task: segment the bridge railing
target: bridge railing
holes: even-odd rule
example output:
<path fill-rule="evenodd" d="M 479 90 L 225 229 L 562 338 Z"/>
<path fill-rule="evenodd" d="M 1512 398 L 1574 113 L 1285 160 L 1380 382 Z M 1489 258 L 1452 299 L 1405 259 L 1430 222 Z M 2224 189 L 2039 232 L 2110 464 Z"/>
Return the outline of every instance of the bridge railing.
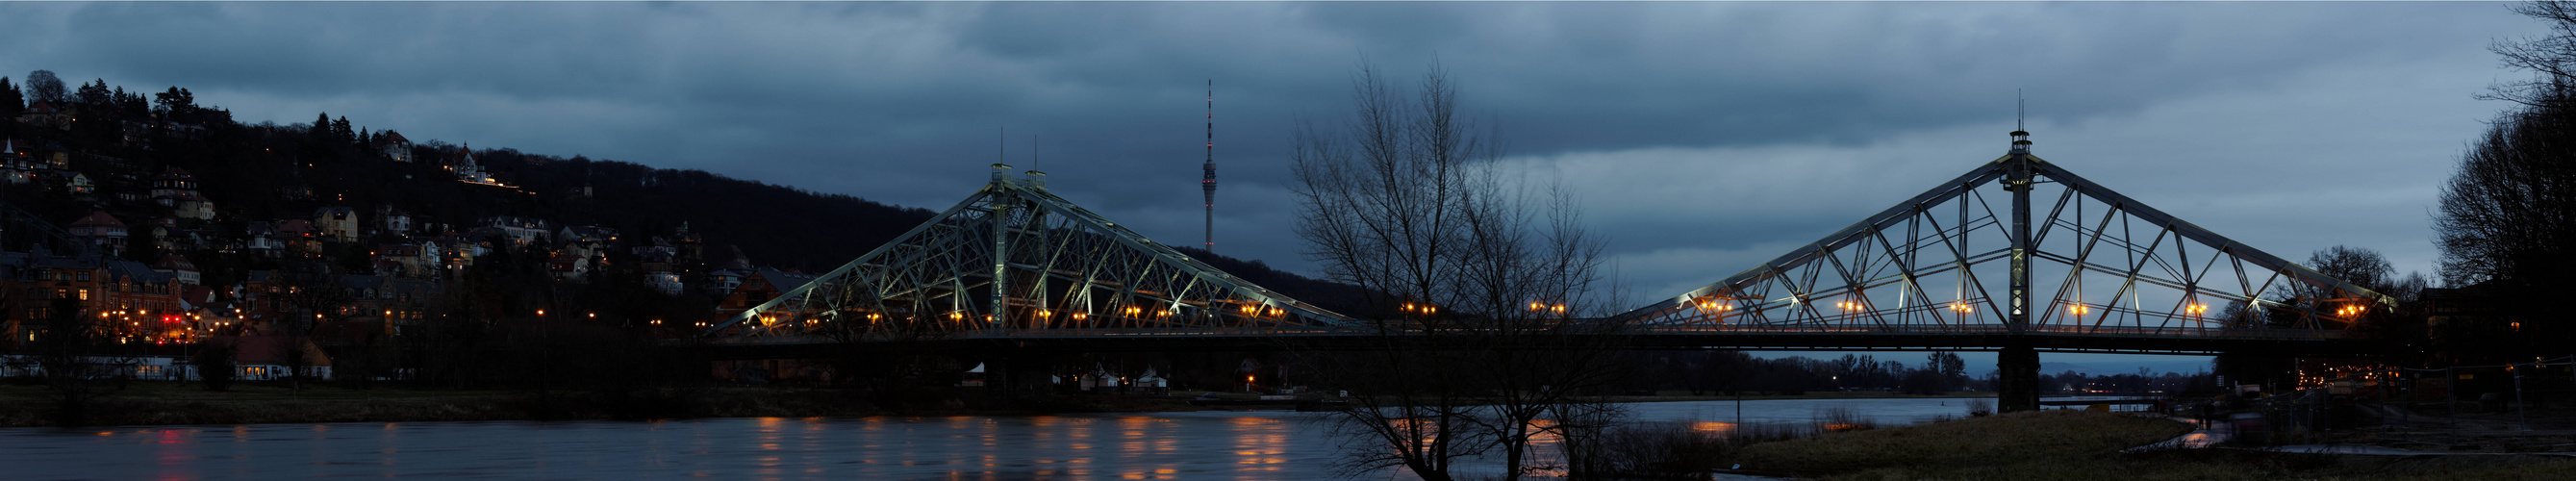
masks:
<path fill-rule="evenodd" d="M 1371 327 L 1244 327 L 1080 328 L 1002 328 L 965 331 L 919 339 L 1052 339 L 1075 338 L 1130 339 L 1165 337 L 1254 337 L 1307 338 L 1378 335 L 1382 333 Z M 1634 326 L 1618 331 L 1627 335 L 1794 336 L 1994 336 L 2014 334 L 2003 325 L 1916 324 L 1886 324 L 1862 326 Z M 2041 325 L 2020 331 L 2024 335 L 2063 337 L 2191 339 L 2332 340 L 2361 338 L 2351 331 L 2266 328 L 2163 327 Z M 777 336 L 767 340 L 750 339 L 717 341 L 721 344 L 821 343 L 821 339 L 799 339 L 804 336 Z M 1400 330 L 1399 335 L 1423 335 L 1419 330 Z"/>
<path fill-rule="evenodd" d="M 1770 326 L 1746 325 L 1714 326 L 1641 326 L 1630 328 L 1627 332 L 1641 334 L 1784 335 L 2003 335 L 2014 333 L 2009 327 L 2001 325 L 1959 324 L 1884 324 L 1860 326 Z M 2030 335 L 2165 338 L 2248 338 L 2293 340 L 2304 339 L 2350 339 L 2359 337 L 2357 333 L 2341 330 L 2268 328 L 2183 327 L 2098 326 L 2042 325 L 2028 327 L 2021 333 Z"/>

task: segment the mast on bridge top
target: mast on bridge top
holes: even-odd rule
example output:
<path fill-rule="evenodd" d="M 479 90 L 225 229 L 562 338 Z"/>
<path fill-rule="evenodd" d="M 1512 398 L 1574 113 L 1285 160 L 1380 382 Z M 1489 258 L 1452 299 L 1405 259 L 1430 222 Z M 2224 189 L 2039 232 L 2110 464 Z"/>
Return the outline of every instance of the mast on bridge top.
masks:
<path fill-rule="evenodd" d="M 2031 143 L 2027 138 L 2029 134 L 2024 128 L 2024 117 L 2026 113 L 2026 107 L 2024 101 L 2021 97 L 2019 88 L 2017 89 L 2016 98 L 2016 130 L 2010 133 L 2012 140 L 2010 153 L 2017 154 L 2029 154 L 2029 147 Z"/>

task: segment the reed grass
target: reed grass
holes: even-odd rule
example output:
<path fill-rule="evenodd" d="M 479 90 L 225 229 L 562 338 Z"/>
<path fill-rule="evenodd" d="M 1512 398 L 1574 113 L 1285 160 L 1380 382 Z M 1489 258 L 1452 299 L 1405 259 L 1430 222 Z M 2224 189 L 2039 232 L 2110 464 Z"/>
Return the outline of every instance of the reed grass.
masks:
<path fill-rule="evenodd" d="M 1806 474 L 1838 473 L 1892 467 L 1969 466 L 2006 464 L 2038 458 L 2094 456 L 2169 439 L 2191 431 L 2191 425 L 2179 422 L 2122 415 L 2068 411 L 2036 411 L 1883 429 L 1848 431 L 1786 441 L 1757 444 L 1746 448 L 1741 458 L 1748 469 Z"/>
<path fill-rule="evenodd" d="M 1829 480 L 2091 480 L 2251 481 L 2289 479 L 2392 481 L 2467 479 L 2486 480 L 2576 480 L 2576 459 L 2531 455 L 2445 456 L 2386 456 L 2302 454 L 2229 449 L 2160 449 L 2126 453 L 2121 450 L 2162 441 L 2190 432 L 2190 425 L 2163 419 L 2073 409 L 2004 414 L 1884 429 L 1827 434 L 1747 446 L 1735 458 L 1749 470 Z"/>

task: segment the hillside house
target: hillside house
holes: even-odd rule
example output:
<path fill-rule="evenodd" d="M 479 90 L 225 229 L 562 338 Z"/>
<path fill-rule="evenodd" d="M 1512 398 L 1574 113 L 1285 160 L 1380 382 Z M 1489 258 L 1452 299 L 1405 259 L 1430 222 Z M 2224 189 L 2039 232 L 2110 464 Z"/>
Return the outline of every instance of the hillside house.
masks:
<path fill-rule="evenodd" d="M 53 182 L 52 187 L 79 196 L 87 196 L 95 193 L 96 185 L 89 177 L 82 173 L 74 171 L 54 171 L 49 179 Z"/>
<path fill-rule="evenodd" d="M 279 258 L 287 246 L 277 228 L 270 222 L 258 221 L 246 222 L 244 249 L 255 255 L 270 258 Z"/>
<path fill-rule="evenodd" d="M 596 245 L 612 243 L 618 239 L 618 233 L 616 229 L 591 225 L 584 226 L 567 226 L 555 235 L 559 241 Z"/>
<path fill-rule="evenodd" d="M 645 281 L 650 288 L 667 296 L 678 296 L 684 288 L 680 275 L 668 272 L 652 272 L 645 275 Z"/>
<path fill-rule="evenodd" d="M 150 140 L 156 129 L 156 123 L 146 120 L 120 120 L 120 145 L 140 147 L 147 150 L 151 148 Z"/>
<path fill-rule="evenodd" d="M 472 183 L 495 184 L 495 180 L 479 164 L 469 146 L 459 147 L 455 154 L 445 161 L 443 167 L 455 175 L 459 180 Z"/>
<path fill-rule="evenodd" d="M 206 138 L 208 131 L 205 125 L 198 123 L 171 121 L 165 121 L 160 124 L 160 128 L 168 135 L 174 138 L 193 139 L 201 139 Z"/>
<path fill-rule="evenodd" d="M 102 211 L 97 211 L 70 224 L 69 231 L 72 236 L 82 239 L 111 257 L 122 250 L 129 234 L 125 223 Z"/>
<path fill-rule="evenodd" d="M 542 219 L 512 216 L 487 216 L 479 219 L 478 226 L 507 237 L 514 245 L 523 246 L 530 244 L 542 236 L 548 235 L 551 222 Z"/>
<path fill-rule="evenodd" d="M 316 235 L 330 241 L 343 242 L 353 242 L 359 238 L 359 219 L 352 208 L 343 206 L 319 207 L 314 214 L 313 226 Z"/>
<path fill-rule="evenodd" d="M 719 296 L 727 296 L 742 285 L 745 274 L 742 270 L 720 269 L 705 274 L 700 285 L 701 289 L 707 294 Z"/>
<path fill-rule="evenodd" d="M 377 223 L 373 226 L 380 232 L 400 236 L 407 236 L 414 229 L 414 221 L 412 216 L 391 205 L 379 205 L 376 210 Z"/>
<path fill-rule="evenodd" d="M 0 138 L 0 166 L 24 169 L 35 169 L 40 168 L 41 163 L 39 158 L 35 155 L 36 145 L 29 141 L 10 137 Z"/>
<path fill-rule="evenodd" d="M 172 215 L 181 218 L 200 220 L 212 220 L 215 215 L 215 208 L 210 200 L 196 193 L 187 193 L 173 199 Z"/>
<path fill-rule="evenodd" d="M 428 318 L 428 306 L 431 298 L 438 298 L 438 283 L 407 278 L 394 278 L 390 275 L 338 275 L 331 281 L 348 293 L 348 304 L 343 304 L 337 314 L 345 319 L 381 319 L 381 328 L 389 335 L 404 324 L 414 324 Z"/>
<path fill-rule="evenodd" d="M 150 194 L 156 203 L 165 206 L 174 206 L 172 199 L 185 195 L 198 193 L 197 179 L 182 168 L 172 166 L 150 179 Z"/>
<path fill-rule="evenodd" d="M 556 280 L 577 282 L 586 281 L 586 275 L 591 271 L 591 260 L 587 257 L 567 252 L 556 254 L 549 259 L 548 264 L 549 269 Z"/>
<path fill-rule="evenodd" d="M 107 294 L 107 308 L 122 315 L 134 316 L 146 323 L 157 322 L 164 324 L 178 323 L 178 319 L 170 316 L 180 314 L 184 311 L 178 296 L 182 286 L 175 275 L 158 271 L 142 263 L 130 261 L 114 261 L 108 263 L 106 271 L 109 277 L 103 287 Z"/>
<path fill-rule="evenodd" d="M 450 270 L 460 270 L 472 266 L 476 258 L 490 252 L 491 246 L 484 235 L 477 233 L 443 235 L 432 242 L 437 246 L 438 264 Z"/>
<path fill-rule="evenodd" d="M 303 219 L 288 219 L 279 221 L 274 225 L 279 236 L 286 244 L 287 252 L 299 255 L 318 255 L 321 251 L 321 239 L 312 221 Z"/>
<path fill-rule="evenodd" d="M 719 318 L 729 318 L 777 297 L 783 293 L 805 285 L 815 280 L 818 276 L 789 272 L 767 267 L 760 267 L 744 271 L 739 286 L 724 297 L 717 307 Z"/>
<path fill-rule="evenodd" d="M 301 369 L 302 378 L 329 379 L 332 375 L 332 358 L 309 338 L 304 336 L 248 335 L 244 336 L 216 336 L 211 341 L 233 345 L 238 379 L 263 381 L 287 378 L 291 369 Z"/>
<path fill-rule="evenodd" d="M 201 283 L 201 274 L 193 263 L 183 256 L 176 254 L 169 254 L 164 256 L 151 267 L 155 271 L 170 275 L 181 285 L 196 286 Z"/>
<path fill-rule="evenodd" d="M 200 194 L 197 180 L 193 175 L 178 167 L 172 166 L 150 179 L 150 197 L 156 204 L 173 209 L 173 215 L 180 218 L 206 220 L 213 218 L 214 208 L 211 202 Z"/>
<path fill-rule="evenodd" d="M 52 127 L 63 130 L 69 130 L 74 118 L 68 109 L 50 102 L 36 101 L 26 106 L 17 117 L 17 121 L 24 124 L 41 127 Z"/>
<path fill-rule="evenodd" d="M 386 158 L 395 162 L 411 162 L 413 145 L 408 139 L 395 131 L 387 130 L 378 135 L 374 147 L 379 154 Z"/>
<path fill-rule="evenodd" d="M 0 317 L 7 320 L 11 339 L 25 339 L 27 325 L 22 321 L 51 318 L 54 299 L 75 299 L 81 301 L 84 309 L 96 309 L 91 303 L 104 303 L 100 290 L 100 282 L 105 276 L 101 268 L 105 256 L 93 253 L 74 256 L 57 255 L 39 246 L 29 252 L 0 252 L 0 304 L 4 304 L 9 315 Z"/>
<path fill-rule="evenodd" d="M 37 178 L 36 172 L 41 169 L 40 164 L 32 153 L 33 145 L 29 142 L 12 138 L 0 139 L 0 177 L 4 177 L 9 184 L 26 184 L 35 182 Z"/>
<path fill-rule="evenodd" d="M 192 329 L 181 315 L 184 311 L 175 276 L 158 272 L 138 262 L 118 261 L 96 252 L 60 256 L 41 248 L 28 252 L 0 252 L 0 304 L 12 320 L 50 318 L 55 299 L 69 299 L 78 303 L 83 313 L 98 313 L 97 326 L 105 329 L 107 334 L 120 339 L 151 342 L 190 342 L 205 332 Z M 25 335 L 14 331 L 10 335 Z"/>
<path fill-rule="evenodd" d="M 433 266 L 437 265 L 437 259 L 424 246 L 415 244 L 379 244 L 371 252 L 379 275 L 413 277 L 430 275 L 435 272 Z"/>

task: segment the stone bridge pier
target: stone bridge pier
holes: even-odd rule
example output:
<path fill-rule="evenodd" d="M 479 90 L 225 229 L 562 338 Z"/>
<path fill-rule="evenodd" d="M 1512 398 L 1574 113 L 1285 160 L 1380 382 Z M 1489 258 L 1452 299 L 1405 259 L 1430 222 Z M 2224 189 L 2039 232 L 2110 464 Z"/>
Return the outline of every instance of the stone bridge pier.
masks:
<path fill-rule="evenodd" d="M 2037 351 L 2027 346 L 2006 347 L 1998 352 L 1998 410 L 2003 413 L 2039 410 L 2039 394 L 2038 378 L 2041 367 Z"/>

